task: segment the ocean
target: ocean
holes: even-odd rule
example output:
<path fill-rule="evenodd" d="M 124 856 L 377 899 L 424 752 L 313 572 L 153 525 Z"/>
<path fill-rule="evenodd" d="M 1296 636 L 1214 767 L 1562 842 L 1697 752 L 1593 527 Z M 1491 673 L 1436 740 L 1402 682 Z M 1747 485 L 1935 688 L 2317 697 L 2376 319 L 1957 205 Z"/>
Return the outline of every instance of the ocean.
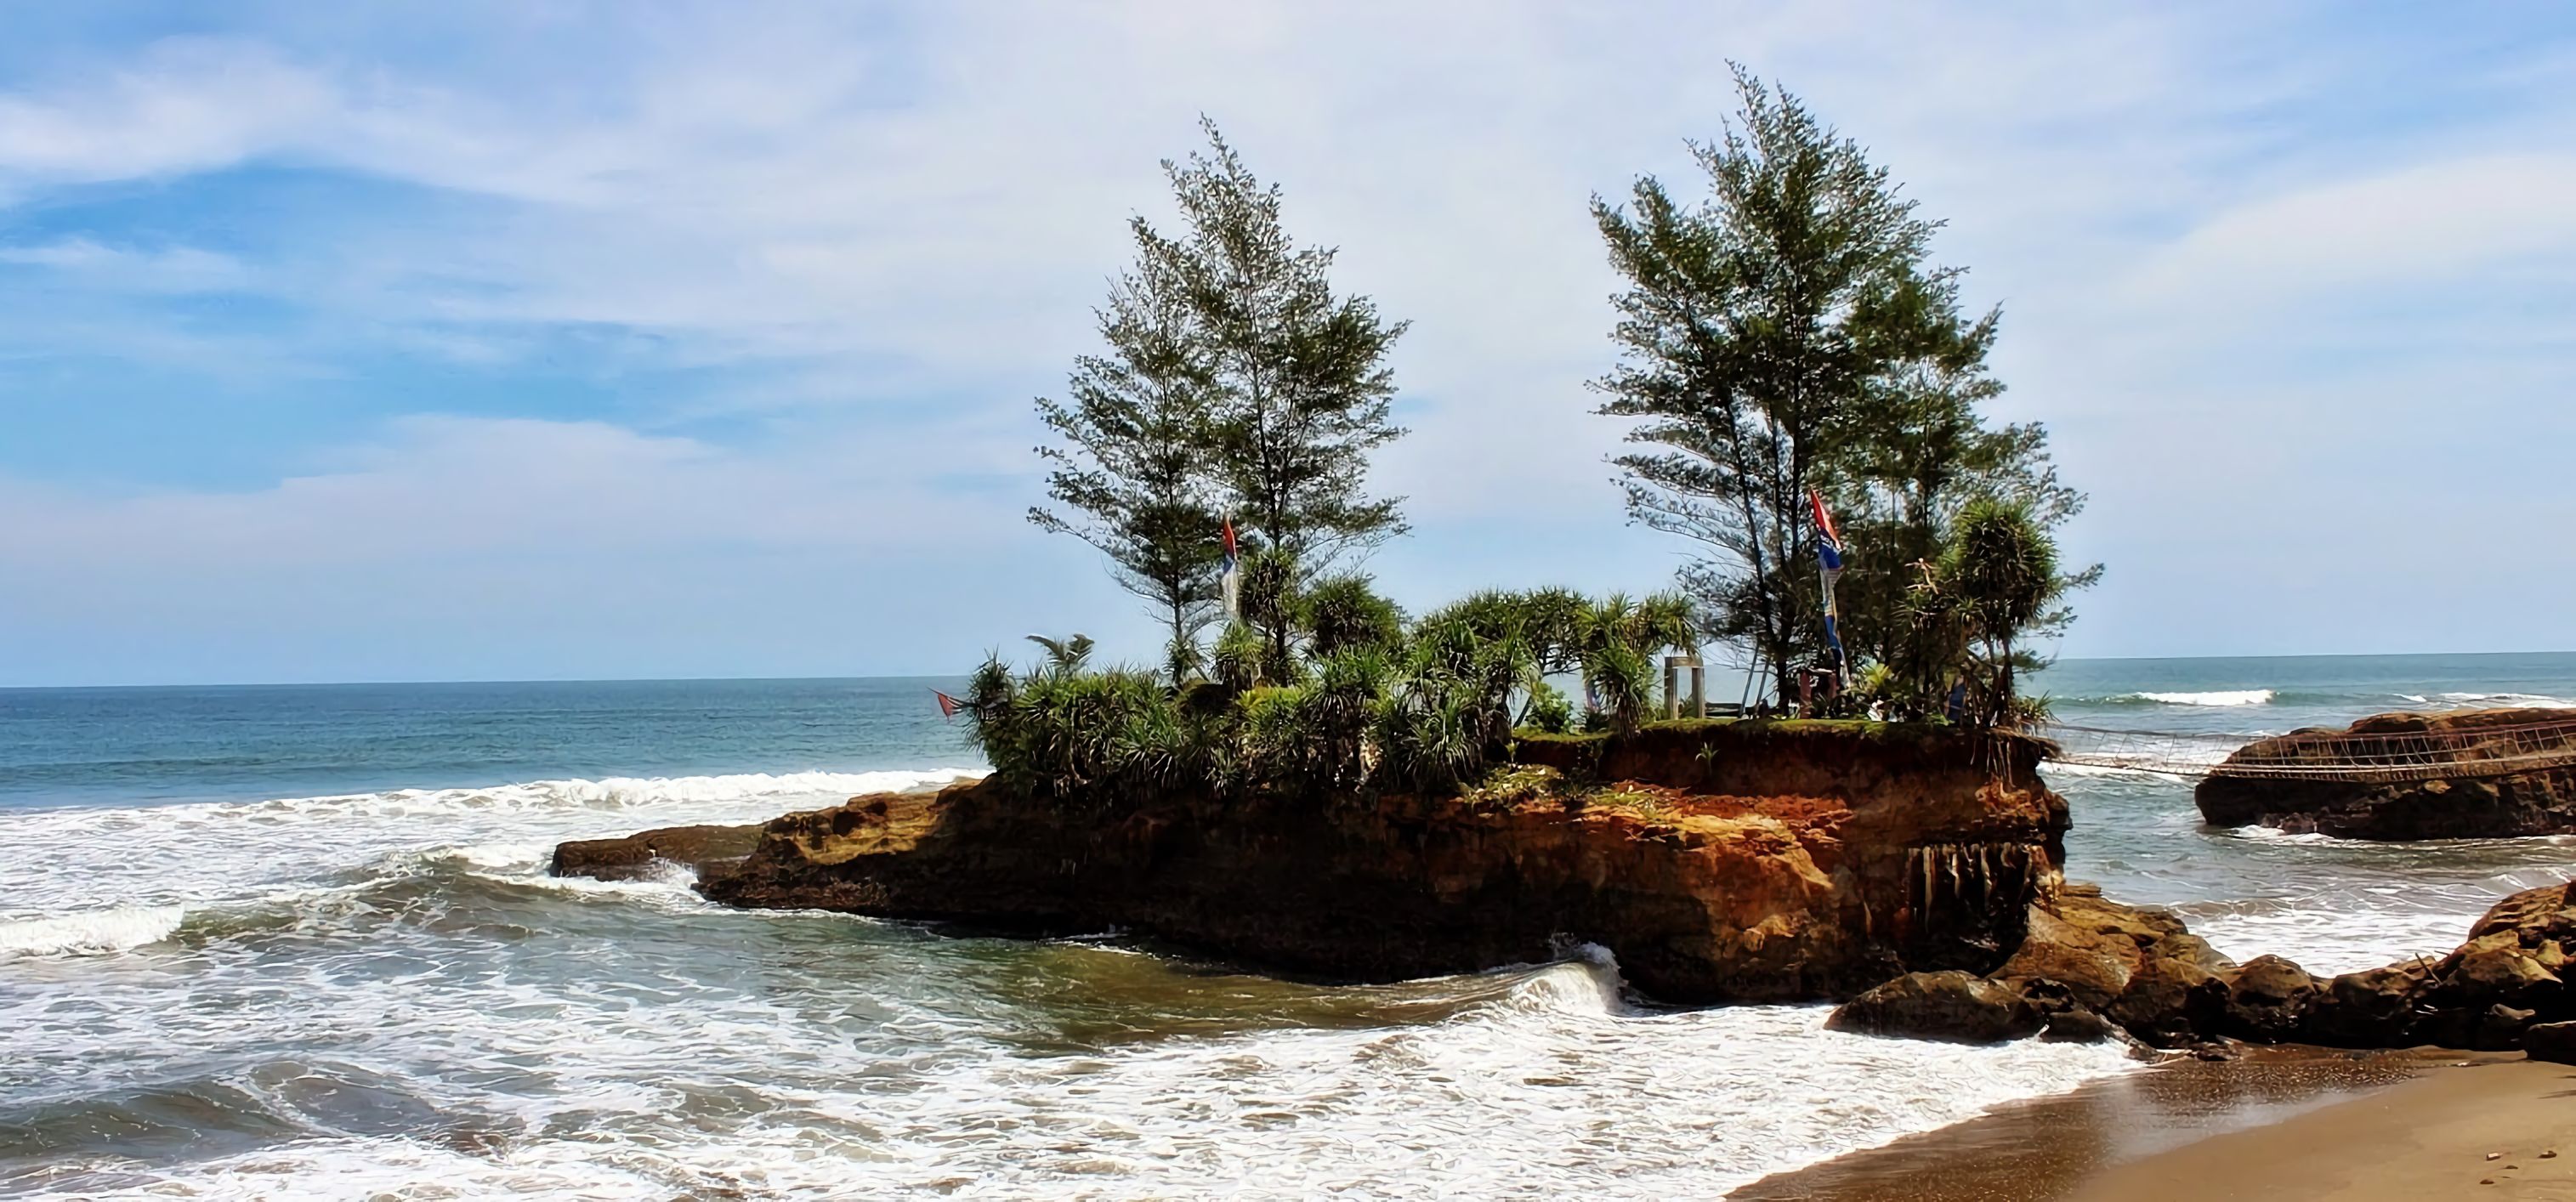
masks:
<path fill-rule="evenodd" d="M 1612 948 L 1588 948 L 1564 962 L 1370 988 L 1286 983 L 1099 937 L 1022 943 L 823 913 L 733 912 L 703 904 L 680 878 L 617 884 L 550 880 L 542 867 L 554 842 L 681 823 L 753 821 L 865 791 L 935 784 L 979 771 L 972 749 L 931 703 L 938 680 L 795 680 L 0 691 L 0 1194 L 163 1198 L 985 1196 L 1713 1196 L 1753 1179 L 2138 1067 L 2112 1049 L 2035 1044 L 1972 1048 L 1829 1034 L 1821 1007 L 1661 1008 L 1628 995 Z M 2446 951 L 2496 896 L 2576 875 L 2576 844 L 2558 839 L 2389 846 L 2200 826 L 2185 782 L 2132 772 L 2059 767 L 2048 778 L 2073 804 L 2070 873 L 2125 901 L 2168 904 L 2229 955 L 2279 952 L 2323 973 Z M 2070 725 L 2241 740 L 2394 708 L 2576 704 L 2576 655 L 2064 661 L 2035 680 Z"/>

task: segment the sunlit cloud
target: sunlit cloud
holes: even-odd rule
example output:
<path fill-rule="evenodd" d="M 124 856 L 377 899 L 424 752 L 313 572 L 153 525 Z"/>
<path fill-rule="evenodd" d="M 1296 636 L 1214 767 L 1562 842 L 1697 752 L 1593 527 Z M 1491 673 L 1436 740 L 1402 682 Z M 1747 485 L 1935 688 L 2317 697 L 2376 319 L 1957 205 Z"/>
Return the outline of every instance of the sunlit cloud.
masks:
<path fill-rule="evenodd" d="M 2225 620 L 2172 618 L 2271 547 L 2262 532 L 2368 495 L 2335 461 L 2440 442 L 2439 422 L 2483 422 L 2563 402 L 2575 232 L 2565 207 L 2576 106 L 2554 83 L 2568 34 L 2458 21 L 2427 31 L 2372 30 L 2327 13 L 1900 5 L 1149 5 L 777 6 L 754 23 L 721 6 L 445 9 L 381 29 L 282 7 L 219 32 L 74 44 L 0 85 L 0 397 L 92 426 L 96 462 L 0 460 L 12 573 L 63 590 L 214 581 L 253 596 L 245 562 L 379 570 L 452 562 L 525 573 L 594 552 L 661 556 L 677 574 L 739 547 L 863 560 L 973 545 L 939 588 L 1002 597 L 1032 560 L 1080 566 L 1019 521 L 1040 490 L 1028 398 L 1055 391 L 1126 248 L 1126 218 L 1167 216 L 1156 159 L 1188 151 L 1204 112 L 1288 191 L 1291 228 L 1341 251 L 1339 278 L 1415 324 L 1397 352 L 1407 438 L 1383 457 L 1378 486 L 1407 496 L 1420 533 L 1376 561 L 1391 584 L 1428 595 L 1482 579 L 1651 587 L 1671 571 L 1672 548 L 1621 527 L 1604 460 L 1619 438 L 1585 389 L 1608 365 L 1608 272 L 1584 206 L 1651 171 L 1690 189 L 1683 139 L 1715 136 L 1729 105 L 1724 58 L 1780 78 L 1873 151 L 1946 228 L 1937 255 L 1970 268 L 1968 300 L 2005 306 L 2005 414 L 2051 420 L 2069 476 L 2097 497 L 2069 536 L 2114 569 L 2069 651 L 2337 649 L 2456 645 L 2374 609 L 2241 643 L 2208 642 Z M 179 487 L 117 463 L 121 362 L 154 382 L 200 378 L 248 413 L 265 383 L 366 418 L 368 434 L 214 425 L 204 455 L 271 464 L 263 487 Z M 2462 496 L 2531 452 L 2413 463 L 2423 493 Z M 1087 583 L 1067 619 L 1121 638 L 1124 603 Z M 947 664 L 973 649 L 904 641 L 874 660 L 890 670 Z M 2480 404 L 2442 414 L 2412 406 L 2424 379 L 2447 379 Z M 581 412 L 546 410 L 536 377 L 581 379 Z M 2388 424 L 2357 435 L 2332 424 L 2359 409 Z M 222 219 L 190 220 L 200 190 Z"/>

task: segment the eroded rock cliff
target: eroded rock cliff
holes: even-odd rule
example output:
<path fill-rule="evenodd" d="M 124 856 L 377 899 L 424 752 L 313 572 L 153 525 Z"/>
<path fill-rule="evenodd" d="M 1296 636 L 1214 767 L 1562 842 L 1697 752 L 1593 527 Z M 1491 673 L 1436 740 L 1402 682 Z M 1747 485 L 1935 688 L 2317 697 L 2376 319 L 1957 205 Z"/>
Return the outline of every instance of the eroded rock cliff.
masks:
<path fill-rule="evenodd" d="M 770 822 L 738 869 L 701 880 L 709 898 L 742 906 L 815 908 L 1043 931 L 1123 929 L 1254 966 L 1342 979 L 1387 980 L 1545 960 L 1586 941 L 1613 949 L 1628 980 L 1649 995 L 1679 1003 L 1841 998 L 1911 969 L 1993 970 L 2021 945 L 2031 906 L 2057 882 L 2067 807 L 2036 776 L 2043 745 L 2013 736 L 1969 738 L 1948 731 L 1827 723 L 1680 723 L 1651 727 L 1628 740 L 1541 739 L 1523 745 L 1522 764 L 1460 798 L 1260 796 L 1069 804 L 1022 794 L 992 778 L 925 794 L 876 795 Z"/>

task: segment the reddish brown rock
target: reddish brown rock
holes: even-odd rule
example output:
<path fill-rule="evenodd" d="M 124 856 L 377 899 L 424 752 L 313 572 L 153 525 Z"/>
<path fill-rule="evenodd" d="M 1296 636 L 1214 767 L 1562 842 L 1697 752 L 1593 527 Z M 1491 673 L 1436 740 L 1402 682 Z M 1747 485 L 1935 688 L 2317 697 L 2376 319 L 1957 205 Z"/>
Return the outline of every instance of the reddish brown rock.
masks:
<path fill-rule="evenodd" d="M 2576 1064 L 2576 1021 L 2564 1021 L 2527 1026 L 2523 1032 L 2523 1045 L 2527 1056 L 2531 1059 L 2563 1064 Z"/>
<path fill-rule="evenodd" d="M 2410 1047 L 2420 1041 L 2411 1038 L 2424 1018 L 2431 987 L 2430 971 L 2420 963 L 2411 962 L 2332 977 L 2312 1002 L 2300 1034 L 2303 1041 L 2343 1047 Z"/>
<path fill-rule="evenodd" d="M 2255 1043 L 2285 1042 L 2295 1040 L 2321 990 L 2314 978 L 2293 962 L 2273 954 L 2256 958 L 2230 973 L 2223 974 L 2228 991 L 2221 1034 Z"/>
<path fill-rule="evenodd" d="M 1874 987 L 1836 1008 L 1826 1024 L 1829 1029 L 1856 1033 L 1971 1043 L 1995 1043 L 2040 1033 L 2045 1019 L 2019 990 L 2005 984 L 1954 970 L 1934 973 L 1910 973 Z"/>
<path fill-rule="evenodd" d="M 742 870 L 703 887 L 710 898 L 738 905 L 821 908 L 1042 930 L 1128 930 L 1252 965 L 1344 979 L 1389 980 L 1555 958 L 1572 942 L 1610 947 L 1629 982 L 1654 997 L 1687 1003 L 1845 997 L 1908 969 L 1990 971 L 2022 942 L 2030 903 L 2055 881 L 2066 808 L 2035 775 L 2042 743 L 1840 723 L 1757 723 L 1652 726 L 1631 740 L 1541 740 L 1524 758 L 1593 773 L 1614 786 L 1579 805 L 1549 788 L 1448 799 L 1287 797 L 1119 799 L 1075 806 L 1020 795 L 993 779 L 928 794 L 878 796 L 771 822 Z"/>
<path fill-rule="evenodd" d="M 2304 746 L 2299 737 L 2312 734 L 2438 735 L 2456 748 L 2444 753 L 2458 765 L 2455 773 L 2422 780 L 2380 781 L 2229 776 L 2223 766 L 2196 786 L 2195 799 L 2207 822 L 2223 826 L 2256 825 L 2349 838 L 2399 841 L 2450 838 L 2531 836 L 2576 832 L 2576 731 L 2567 738 L 2565 754 L 2533 758 L 2531 727 L 2569 723 L 2574 716 L 2561 709 L 2497 709 L 2434 714 L 2392 713 L 2362 719 L 2343 731 L 2303 731 L 2246 745 L 2229 762 L 2313 759 L 2323 766 L 2335 759 L 2331 748 Z M 2507 759 L 2532 765 L 2525 770 L 2497 773 L 2493 761 Z M 2503 734 L 2505 728 L 2522 728 L 2519 736 Z"/>
<path fill-rule="evenodd" d="M 2140 1039 L 2157 1047 L 2183 1047 L 2215 1038 L 2222 1025 L 2228 1001 L 2228 986 L 2220 976 L 2184 958 L 2150 959 L 2120 996 L 2103 1013 Z"/>
<path fill-rule="evenodd" d="M 663 865 L 683 867 L 694 873 L 700 887 L 737 869 L 758 843 L 762 827 L 755 825 L 737 826 L 701 825 L 656 829 L 614 839 L 568 841 L 557 846 L 549 870 L 555 876 L 578 876 L 604 880 L 626 880 L 648 876 Z"/>

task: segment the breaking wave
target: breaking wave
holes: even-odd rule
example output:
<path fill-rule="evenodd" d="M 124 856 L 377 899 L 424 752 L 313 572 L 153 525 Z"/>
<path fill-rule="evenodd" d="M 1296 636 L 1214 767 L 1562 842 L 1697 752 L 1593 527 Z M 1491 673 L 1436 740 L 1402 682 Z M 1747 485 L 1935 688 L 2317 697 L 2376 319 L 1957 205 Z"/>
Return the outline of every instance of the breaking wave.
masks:
<path fill-rule="evenodd" d="M 981 774 L 976 768 L 930 770 L 550 780 L 469 788 L 417 789 L 243 802 L 35 811 L 0 815 L 0 862 L 16 865 L 0 920 L 0 933 L 27 927 L 22 951 L 120 950 L 154 941 L 134 936 L 136 919 L 100 919 L 96 914 L 161 912 L 176 906 L 238 905 L 303 889 L 343 887 L 381 874 L 389 860 L 444 854 L 483 868 L 532 868 L 563 840 L 621 836 L 640 827 L 765 821 L 787 810 L 830 805 L 855 794 L 934 787 Z"/>
<path fill-rule="evenodd" d="M 0 954 L 48 954 L 112 952 L 159 942 L 176 932 L 187 914 L 184 905 L 134 906 L 0 922 Z"/>
<path fill-rule="evenodd" d="M 2503 708 L 2516 707 L 2539 708 L 2576 708 L 2576 700 L 2545 695 L 2516 692 L 2444 692 L 2437 695 L 2443 704 L 2457 708 Z"/>
<path fill-rule="evenodd" d="M 2201 707 L 2238 707 L 2270 704 L 2276 699 L 2276 691 L 2267 689 L 2201 691 L 2197 692 L 2141 692 L 2122 695 L 2114 700 L 2138 703 Z"/>

